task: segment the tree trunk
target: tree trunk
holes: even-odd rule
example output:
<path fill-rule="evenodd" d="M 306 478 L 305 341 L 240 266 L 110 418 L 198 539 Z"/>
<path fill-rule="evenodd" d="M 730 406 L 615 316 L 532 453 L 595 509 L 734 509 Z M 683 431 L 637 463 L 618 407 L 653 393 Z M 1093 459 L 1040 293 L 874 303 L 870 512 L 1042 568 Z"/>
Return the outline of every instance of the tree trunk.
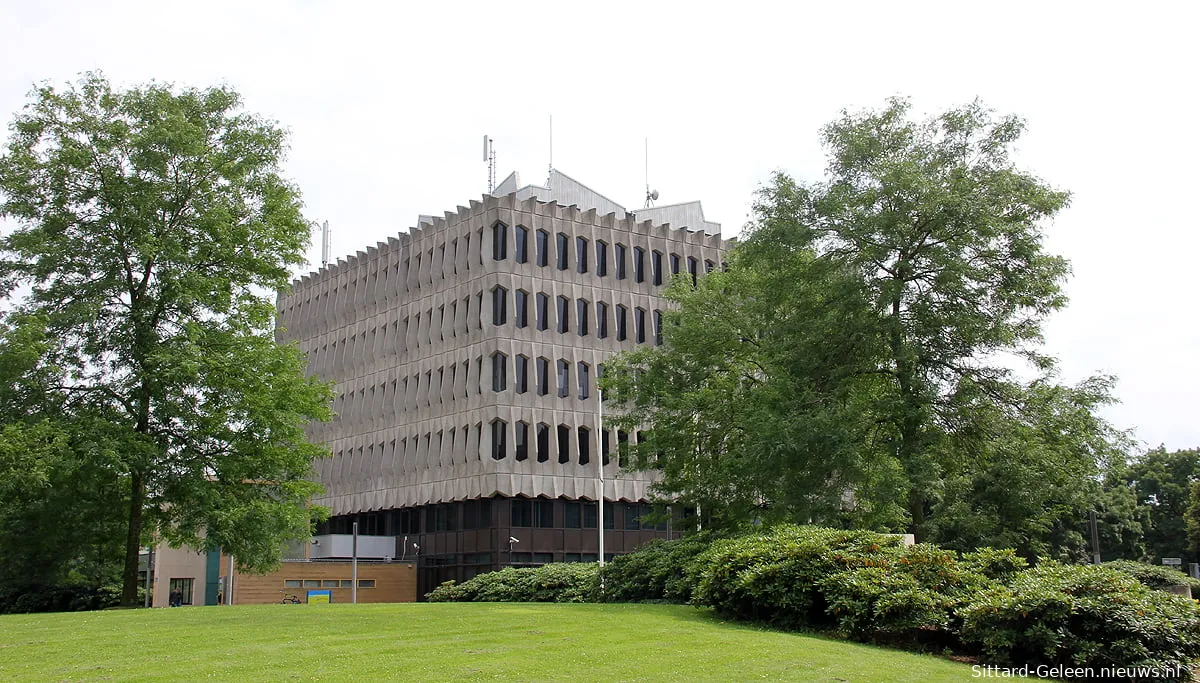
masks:
<path fill-rule="evenodd" d="M 140 544 L 145 496 L 145 478 L 139 470 L 131 474 L 131 486 L 128 529 L 127 533 L 121 602 L 121 606 L 132 607 L 138 605 L 139 566 Z M 152 588 L 147 581 L 147 591 Z"/>

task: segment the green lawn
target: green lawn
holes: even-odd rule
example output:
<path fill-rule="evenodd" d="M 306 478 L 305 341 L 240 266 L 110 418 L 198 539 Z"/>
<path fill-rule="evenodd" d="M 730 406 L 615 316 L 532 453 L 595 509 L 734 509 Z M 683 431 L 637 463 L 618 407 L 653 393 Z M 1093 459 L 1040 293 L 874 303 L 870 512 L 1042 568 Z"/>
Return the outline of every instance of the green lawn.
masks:
<path fill-rule="evenodd" d="M 202 679 L 232 681 L 275 680 L 643 680 L 964 681 L 971 678 L 971 667 L 938 658 L 722 622 L 704 611 L 682 606 L 440 603 L 389 605 L 281 605 L 164 609 L 0 616 L 0 680 L 67 680 L 168 681 Z"/>

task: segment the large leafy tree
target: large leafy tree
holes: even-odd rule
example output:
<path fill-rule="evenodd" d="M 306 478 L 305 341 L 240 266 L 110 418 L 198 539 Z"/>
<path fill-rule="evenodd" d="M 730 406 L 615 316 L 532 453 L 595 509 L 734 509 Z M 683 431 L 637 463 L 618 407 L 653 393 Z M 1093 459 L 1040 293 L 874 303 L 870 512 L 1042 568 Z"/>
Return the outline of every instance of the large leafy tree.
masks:
<path fill-rule="evenodd" d="M 1148 553 L 1156 562 L 1163 557 L 1178 557 L 1195 562 L 1197 557 L 1196 550 L 1188 542 L 1187 518 L 1189 509 L 1194 503 L 1192 491 L 1193 484 L 1200 479 L 1200 449 L 1187 449 L 1168 452 L 1161 446 L 1145 453 L 1130 464 L 1125 477 L 1135 491 L 1138 501 L 1149 509 L 1150 522 L 1145 538 Z"/>
<path fill-rule="evenodd" d="M 0 239 L 6 283 L 21 286 L 18 310 L 52 340 L 41 363 L 60 369 L 63 410 L 105 421 L 108 441 L 120 444 L 117 464 L 127 501 L 122 601 L 129 605 L 136 599 L 138 551 L 149 531 L 173 543 L 227 550 L 249 568 L 272 566 L 285 542 L 310 532 L 311 461 L 325 450 L 305 441 L 303 425 L 329 415 L 330 388 L 305 376 L 303 355 L 274 341 L 272 293 L 288 285 L 290 267 L 302 263 L 311 228 L 302 216 L 298 190 L 279 175 L 286 136 L 276 124 L 240 110 L 240 96 L 227 88 L 182 91 L 160 84 L 116 90 L 99 74 L 88 74 L 74 87 L 38 87 L 13 122 L 7 148 L 0 158 L 0 211 L 15 227 Z"/>
<path fill-rule="evenodd" d="M 1018 546 L 1031 555 L 1078 553 L 1084 514 L 1095 503 L 1101 474 L 1124 457 L 1125 437 L 1094 416 L 1094 409 L 1111 400 L 1109 379 L 1096 378 L 1073 388 L 1053 384 L 1053 361 L 1039 351 L 1043 318 L 1066 303 L 1060 287 L 1069 270 L 1066 261 L 1043 251 L 1043 224 L 1065 205 L 1069 197 L 1014 166 L 1009 153 L 1024 127 L 1015 117 L 998 117 L 977 102 L 922 121 L 911 118 L 907 101 L 893 99 L 884 110 L 845 114 L 822 131 L 829 158 L 826 179 L 806 186 L 780 173 L 761 192 L 745 240 L 730 254 L 729 272 L 712 274 L 695 289 L 680 281 L 670 292 L 680 307 L 669 318 L 665 346 L 622 355 L 606 369 L 606 384 L 622 403 L 617 427 L 646 430 L 647 438 L 632 448 L 631 467 L 662 469 L 661 491 L 715 507 L 743 519 L 777 516 L 893 528 L 906 526 L 922 537 L 945 538 L 952 530 L 973 540 Z M 1011 369 L 1024 359 L 1041 378 L 1025 383 Z"/>

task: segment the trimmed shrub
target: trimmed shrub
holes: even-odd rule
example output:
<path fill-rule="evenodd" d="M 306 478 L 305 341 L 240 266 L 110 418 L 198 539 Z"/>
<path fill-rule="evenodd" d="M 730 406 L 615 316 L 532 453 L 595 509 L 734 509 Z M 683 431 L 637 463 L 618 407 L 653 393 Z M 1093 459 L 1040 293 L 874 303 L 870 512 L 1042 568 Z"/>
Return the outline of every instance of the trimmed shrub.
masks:
<path fill-rule="evenodd" d="M 556 563 L 532 568 L 509 568 L 478 575 L 460 584 L 453 581 L 446 582 L 425 596 L 432 602 L 587 602 L 594 601 L 598 591 L 598 565 L 590 563 Z"/>
<path fill-rule="evenodd" d="M 1014 549 L 981 548 L 975 551 L 961 554 L 960 564 L 966 569 L 981 574 L 987 578 L 1005 583 L 1009 582 L 1020 572 L 1028 568 L 1028 562 L 1022 557 L 1016 554 Z"/>
<path fill-rule="evenodd" d="M 880 560 L 880 550 L 902 546 L 900 537 L 869 532 L 786 525 L 774 528 L 759 534 L 714 542 L 710 549 L 697 558 L 697 582 L 693 602 L 714 607 L 721 614 L 728 617 L 763 621 L 786 627 L 817 627 L 834 625 L 819 583 L 827 577 L 852 568 L 875 566 Z"/>
<path fill-rule="evenodd" d="M 675 540 L 654 540 L 628 554 L 616 557 L 603 568 L 604 590 L 601 599 L 608 602 L 663 602 L 688 603 L 691 599 L 698 579 L 695 559 L 710 547 L 712 537 L 707 534 L 698 534 Z"/>
<path fill-rule="evenodd" d="M 0 614 L 11 613 L 33 613 L 99 610 L 117 606 L 120 600 L 120 588 L 107 586 L 97 587 L 75 585 L 63 586 L 31 586 L 15 587 L 0 591 Z"/>
<path fill-rule="evenodd" d="M 1195 579 L 1180 571 L 1166 566 L 1156 565 L 1129 560 L 1117 560 L 1104 563 L 1100 566 L 1115 570 L 1151 588 L 1166 589 L 1178 585 L 1189 585 L 1195 597 L 1200 597 L 1200 580 Z"/>
<path fill-rule="evenodd" d="M 989 663 L 1012 666 L 1056 666 L 1089 667 L 1098 672 L 1104 667 L 1150 667 L 1181 674 L 1180 680 L 1191 680 L 1187 667 L 1200 655 L 1200 607 L 1193 601 L 1152 589 L 1112 569 L 1095 566 L 1073 566 L 1048 563 L 1018 574 L 1008 586 L 997 586 L 981 593 L 961 610 L 963 641 L 979 646 Z"/>

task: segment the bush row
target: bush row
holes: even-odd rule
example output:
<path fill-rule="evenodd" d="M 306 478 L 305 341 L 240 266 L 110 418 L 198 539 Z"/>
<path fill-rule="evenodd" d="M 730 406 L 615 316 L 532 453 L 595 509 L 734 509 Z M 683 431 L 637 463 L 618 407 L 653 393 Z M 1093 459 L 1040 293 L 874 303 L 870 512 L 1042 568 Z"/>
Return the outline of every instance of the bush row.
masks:
<path fill-rule="evenodd" d="M 560 563 L 531 568 L 507 568 L 497 571 L 478 575 L 459 584 L 454 581 L 445 582 L 426 596 L 430 602 L 562 602 L 567 603 L 594 602 L 598 599 L 599 577 L 598 565 L 590 563 Z"/>
<path fill-rule="evenodd" d="M 965 555 L 926 544 L 905 547 L 899 536 L 813 527 L 783 526 L 736 538 L 691 537 L 676 541 L 655 541 L 608 564 L 603 571 L 604 591 L 599 590 L 601 576 L 595 564 L 560 564 L 531 569 L 508 569 L 478 576 L 459 585 L 450 581 L 429 594 L 429 600 L 579 602 L 597 600 L 616 602 L 679 602 L 711 607 L 725 617 L 770 623 L 780 627 L 828 630 L 856 640 L 914 647 L 947 647 L 974 652 L 986 663 L 1010 666 L 1039 665 L 1079 667 L 1152 667 L 1160 669 L 1160 680 L 1190 676 L 1186 667 L 1200 656 L 1200 611 L 1195 602 L 1154 589 L 1177 584 L 1187 578 L 1177 571 L 1133 563 L 1112 563 L 1098 567 L 1047 563 L 1032 569 L 1011 550 L 985 549 Z"/>
<path fill-rule="evenodd" d="M 9 614 L 95 610 L 118 606 L 120 598 L 120 589 L 116 587 L 97 587 L 74 585 L 65 586 L 32 586 L 12 587 L 0 589 L 0 614 Z"/>

